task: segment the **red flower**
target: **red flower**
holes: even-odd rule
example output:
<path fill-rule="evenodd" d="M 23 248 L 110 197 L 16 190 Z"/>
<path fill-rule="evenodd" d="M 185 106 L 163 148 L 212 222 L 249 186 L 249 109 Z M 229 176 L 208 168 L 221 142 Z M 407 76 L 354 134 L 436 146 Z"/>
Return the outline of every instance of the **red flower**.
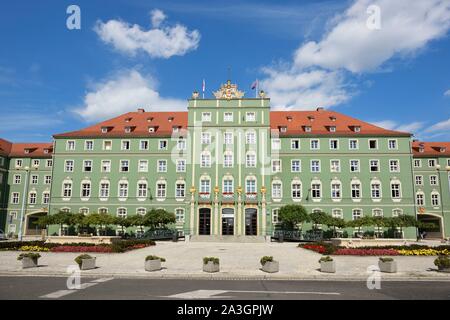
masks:
<path fill-rule="evenodd" d="M 392 256 L 399 255 L 397 251 L 398 250 L 390 249 L 364 249 L 342 248 L 337 250 L 334 254 L 337 255 L 347 255 L 368 256 Z"/>

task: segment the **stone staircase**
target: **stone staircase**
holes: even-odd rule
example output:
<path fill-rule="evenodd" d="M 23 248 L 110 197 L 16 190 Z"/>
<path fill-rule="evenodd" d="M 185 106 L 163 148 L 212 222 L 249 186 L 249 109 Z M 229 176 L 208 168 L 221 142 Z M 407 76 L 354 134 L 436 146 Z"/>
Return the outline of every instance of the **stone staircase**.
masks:
<path fill-rule="evenodd" d="M 235 235 L 233 236 L 211 235 L 192 235 L 194 236 L 190 236 L 189 241 L 196 242 L 209 242 L 232 243 L 262 243 L 266 242 L 266 237 L 262 236 L 239 236 Z"/>

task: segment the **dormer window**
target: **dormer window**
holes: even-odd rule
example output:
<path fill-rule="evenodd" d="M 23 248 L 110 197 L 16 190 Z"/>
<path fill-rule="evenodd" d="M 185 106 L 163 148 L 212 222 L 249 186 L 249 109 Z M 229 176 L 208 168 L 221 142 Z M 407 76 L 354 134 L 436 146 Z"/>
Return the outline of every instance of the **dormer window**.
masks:
<path fill-rule="evenodd" d="M 179 126 L 173 126 L 172 128 L 173 132 L 179 132 L 180 128 Z"/>
<path fill-rule="evenodd" d="M 361 131 L 361 127 L 359 126 L 354 126 L 353 129 L 354 132 L 360 132 Z"/>
<path fill-rule="evenodd" d="M 311 122 L 314 121 L 315 117 L 313 116 L 308 116 L 308 118 Z"/>
<path fill-rule="evenodd" d="M 29 149 L 25 149 L 24 152 L 25 154 L 29 154 L 30 150 Z"/>
<path fill-rule="evenodd" d="M 49 152 L 49 150 L 48 149 L 44 149 L 44 154 L 48 154 Z"/>
<path fill-rule="evenodd" d="M 149 117 L 148 119 L 147 117 L 147 122 L 152 122 L 154 118 L 153 117 Z"/>
<path fill-rule="evenodd" d="M 156 127 L 149 127 L 148 130 L 150 133 L 154 133 L 156 131 Z"/>
<path fill-rule="evenodd" d="M 168 120 L 170 122 L 172 122 L 174 119 L 174 117 L 169 117 Z"/>
<path fill-rule="evenodd" d="M 335 122 L 336 121 L 336 117 L 335 116 L 331 116 L 329 117 L 331 121 Z"/>
<path fill-rule="evenodd" d="M 113 127 L 102 127 L 101 130 L 102 133 L 106 133 L 110 131 L 112 128 Z"/>
<path fill-rule="evenodd" d="M 310 126 L 304 126 L 304 131 L 307 132 L 311 132 L 312 131 L 312 127 Z"/>
<path fill-rule="evenodd" d="M 287 121 L 291 122 L 292 120 L 292 116 L 287 116 Z"/>
<path fill-rule="evenodd" d="M 287 132 L 287 127 L 283 126 L 281 127 L 279 127 L 280 132 L 284 133 Z"/>
<path fill-rule="evenodd" d="M 440 150 L 441 154 L 442 153 L 446 152 L 446 147 L 441 147 Z"/>
<path fill-rule="evenodd" d="M 419 152 L 423 153 L 424 152 L 424 148 L 423 147 L 419 147 Z"/>
<path fill-rule="evenodd" d="M 334 126 L 329 126 L 329 131 L 332 132 L 336 132 L 336 127 Z"/>
<path fill-rule="evenodd" d="M 125 133 L 130 133 L 131 131 L 131 127 L 125 127 Z"/>
<path fill-rule="evenodd" d="M 126 122 L 128 123 L 129 122 L 133 119 L 131 118 L 126 118 L 125 121 Z"/>

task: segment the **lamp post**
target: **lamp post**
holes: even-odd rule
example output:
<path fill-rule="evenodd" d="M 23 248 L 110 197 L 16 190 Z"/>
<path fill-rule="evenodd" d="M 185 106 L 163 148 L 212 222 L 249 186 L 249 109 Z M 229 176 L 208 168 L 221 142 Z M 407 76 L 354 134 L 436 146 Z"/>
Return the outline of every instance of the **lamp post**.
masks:
<path fill-rule="evenodd" d="M 22 200 L 21 213 L 19 228 L 19 232 L 18 237 L 19 241 L 22 241 L 23 236 L 23 232 L 22 230 L 25 217 L 24 213 L 27 201 L 28 186 L 29 172 L 30 169 L 27 165 L 24 169 L 26 174 L 24 184 Z"/>

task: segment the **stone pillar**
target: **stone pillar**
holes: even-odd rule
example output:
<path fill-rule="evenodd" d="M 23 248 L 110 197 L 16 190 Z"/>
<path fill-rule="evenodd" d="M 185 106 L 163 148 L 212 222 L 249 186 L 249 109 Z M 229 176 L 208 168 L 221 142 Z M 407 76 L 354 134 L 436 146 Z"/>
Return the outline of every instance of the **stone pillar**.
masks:
<path fill-rule="evenodd" d="M 262 226 L 261 230 L 262 236 L 266 236 L 267 221 L 266 220 L 267 215 L 266 212 L 266 196 L 265 198 L 266 192 L 266 188 L 263 186 L 261 189 L 262 198 L 261 205 L 261 222 Z"/>
<path fill-rule="evenodd" d="M 219 210 L 218 205 L 219 207 L 218 198 L 219 188 L 217 185 L 214 189 L 214 235 L 219 235 L 219 227 L 218 229 L 219 223 Z"/>
<path fill-rule="evenodd" d="M 234 224 L 238 226 L 234 229 L 237 231 L 236 235 L 242 235 L 242 194 L 242 187 L 239 186 L 237 190 L 238 196 L 238 205 L 236 217 L 237 222 Z"/>
<path fill-rule="evenodd" d="M 189 229 L 190 235 L 194 235 L 196 234 L 196 230 L 194 222 L 195 222 L 195 192 L 196 190 L 194 186 L 192 186 L 190 190 L 191 195 L 190 208 L 190 231 Z"/>

